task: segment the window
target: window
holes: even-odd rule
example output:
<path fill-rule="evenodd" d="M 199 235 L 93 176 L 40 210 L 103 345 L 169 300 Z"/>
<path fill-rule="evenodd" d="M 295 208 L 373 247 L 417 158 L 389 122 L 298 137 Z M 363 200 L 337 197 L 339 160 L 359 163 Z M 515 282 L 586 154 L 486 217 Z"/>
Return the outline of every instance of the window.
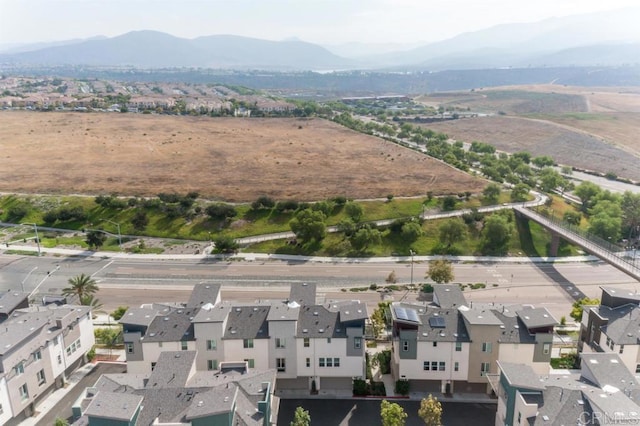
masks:
<path fill-rule="evenodd" d="M 487 363 L 485 362 L 481 364 L 481 376 L 485 376 L 486 374 L 490 372 L 490 363 Z"/>
<path fill-rule="evenodd" d="M 340 367 L 340 358 L 334 358 L 334 367 Z"/>
<path fill-rule="evenodd" d="M 39 350 L 35 352 L 34 353 L 34 359 L 36 360 L 40 360 L 42 359 L 42 355 L 40 350 Z"/>
<path fill-rule="evenodd" d="M 403 341 L 402 344 L 403 348 L 403 352 L 404 350 L 405 352 L 409 350 L 409 342 L 407 341 Z"/>
<path fill-rule="evenodd" d="M 454 362 L 454 371 L 457 372 L 459 371 L 459 362 L 455 361 L 457 362 Z"/>
<path fill-rule="evenodd" d="M 357 349 L 361 349 L 362 345 L 362 338 L 360 337 L 355 337 L 354 340 L 354 348 Z"/>
<path fill-rule="evenodd" d="M 255 360 L 253 359 L 244 359 L 245 362 L 247 362 L 249 368 L 255 368 Z"/>
<path fill-rule="evenodd" d="M 306 360 L 306 367 L 309 368 L 310 366 L 310 358 L 307 357 Z"/>
<path fill-rule="evenodd" d="M 219 369 L 218 368 L 218 361 L 216 360 L 207 360 L 207 369 L 210 371 Z"/>
<path fill-rule="evenodd" d="M 76 346 L 78 350 L 79 349 L 81 348 L 81 341 L 79 338 L 76 342 Z"/>
<path fill-rule="evenodd" d="M 285 348 L 285 339 L 283 338 L 276 338 L 275 341 L 276 348 Z"/>
<path fill-rule="evenodd" d="M 54 345 L 58 345 L 59 343 L 59 336 L 57 336 L 53 339 Z"/>
<path fill-rule="evenodd" d="M 306 336 L 303 340 L 303 346 L 305 347 L 309 347 L 310 345 L 310 339 L 307 337 Z"/>
<path fill-rule="evenodd" d="M 280 372 L 285 372 L 286 370 L 286 362 L 285 358 L 278 358 L 276 359 L 276 363 L 277 371 Z"/>
<path fill-rule="evenodd" d="M 14 367 L 15 373 L 16 375 L 20 375 L 24 373 L 24 364 L 21 362 Z"/>
<path fill-rule="evenodd" d="M 455 345 L 455 351 L 460 352 L 462 349 L 462 342 L 456 342 Z"/>
<path fill-rule="evenodd" d="M 327 343 L 330 344 L 331 344 L 331 337 L 328 337 L 327 339 Z"/>
<path fill-rule="evenodd" d="M 518 412 L 518 416 L 517 421 L 519 425 L 521 422 L 522 417 L 522 413 L 520 412 Z"/>
<path fill-rule="evenodd" d="M 332 367 L 333 365 L 332 361 L 334 360 L 331 358 L 326 358 L 326 367 Z"/>
<path fill-rule="evenodd" d="M 21 398 L 23 401 L 29 398 L 28 389 L 27 385 L 25 382 L 19 389 L 20 394 Z"/>
<path fill-rule="evenodd" d="M 161 348 L 163 347 L 163 342 L 161 341 L 158 342 L 158 347 Z"/>
<path fill-rule="evenodd" d="M 157 363 L 155 362 L 151 362 L 151 371 L 154 371 Z"/>
<path fill-rule="evenodd" d="M 325 358 L 319 358 L 319 367 L 325 367 Z"/>
<path fill-rule="evenodd" d="M 432 361 L 431 364 L 431 370 L 433 371 L 437 371 L 438 369 L 438 362 L 434 361 Z"/>
<path fill-rule="evenodd" d="M 544 343 L 543 346 L 543 354 L 549 354 L 551 349 L 551 343 Z"/>
<path fill-rule="evenodd" d="M 619 353 L 622 354 L 624 350 L 624 345 L 620 345 L 619 349 Z"/>
<path fill-rule="evenodd" d="M 446 363 L 444 362 L 439 362 L 439 366 L 438 370 L 441 371 L 445 371 L 445 369 Z"/>
<path fill-rule="evenodd" d="M 636 367 L 635 371 L 636 373 L 640 373 L 640 364 L 637 364 Z"/>
<path fill-rule="evenodd" d="M 207 350 L 217 350 L 217 345 L 216 340 L 212 339 L 210 339 L 206 341 L 206 346 Z"/>
<path fill-rule="evenodd" d="M 433 343 L 433 347 L 437 347 L 437 343 L 435 340 Z"/>
<path fill-rule="evenodd" d="M 430 362 L 428 361 L 424 361 L 423 364 L 423 370 L 425 371 L 429 371 Z"/>
<path fill-rule="evenodd" d="M 0 414 L 3 414 L 3 408 L 1 403 L 0 406 Z"/>
<path fill-rule="evenodd" d="M 66 348 L 66 355 L 69 356 L 71 355 L 71 346 L 70 346 Z"/>
<path fill-rule="evenodd" d="M 36 377 L 37 375 L 38 385 L 41 385 L 45 383 L 46 382 L 44 370 L 42 368 L 41 370 L 37 372 Z"/>
<path fill-rule="evenodd" d="M 186 341 L 181 341 L 181 350 L 184 351 L 188 350 L 188 342 Z"/>
<path fill-rule="evenodd" d="M 243 339 L 243 347 L 246 348 L 253 348 L 254 346 L 254 344 L 253 339 Z"/>
<path fill-rule="evenodd" d="M 58 364 L 62 364 L 62 357 L 59 353 L 59 355 L 57 355 L 57 358 Z"/>
<path fill-rule="evenodd" d="M 134 353 L 134 347 L 133 343 L 129 342 L 128 341 L 125 345 L 127 353 L 131 354 Z"/>
<path fill-rule="evenodd" d="M 482 352 L 491 353 L 492 351 L 492 343 L 488 342 L 484 342 L 482 345 Z"/>

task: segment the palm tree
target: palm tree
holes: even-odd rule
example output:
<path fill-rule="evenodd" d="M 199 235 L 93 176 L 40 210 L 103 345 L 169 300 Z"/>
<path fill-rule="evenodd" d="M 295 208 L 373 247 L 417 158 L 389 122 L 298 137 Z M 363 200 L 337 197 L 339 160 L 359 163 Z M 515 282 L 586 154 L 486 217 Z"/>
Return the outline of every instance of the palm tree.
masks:
<path fill-rule="evenodd" d="M 77 296 L 79 301 L 82 303 L 83 299 L 96 293 L 99 289 L 94 279 L 87 275 L 83 274 L 69 279 L 68 282 L 70 286 L 63 289 L 61 293 L 65 296 Z"/>
<path fill-rule="evenodd" d="M 103 304 L 92 294 L 86 294 L 80 298 L 80 304 L 84 306 L 90 306 L 93 311 L 100 310 L 103 306 Z"/>

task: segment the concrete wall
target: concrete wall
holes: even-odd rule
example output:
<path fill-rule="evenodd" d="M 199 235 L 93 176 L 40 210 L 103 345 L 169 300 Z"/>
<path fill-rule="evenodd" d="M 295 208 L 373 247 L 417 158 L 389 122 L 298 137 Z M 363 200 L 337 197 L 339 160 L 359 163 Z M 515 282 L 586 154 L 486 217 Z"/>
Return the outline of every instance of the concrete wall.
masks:
<path fill-rule="evenodd" d="M 277 378 L 293 378 L 297 377 L 297 344 L 295 335 L 296 331 L 296 321 L 293 320 L 289 321 L 269 321 L 269 332 L 270 336 L 269 343 L 269 368 L 277 368 L 276 360 L 279 358 L 285 358 L 285 372 L 277 372 Z M 280 339 L 284 346 L 280 348 L 276 346 L 277 339 Z"/>
<path fill-rule="evenodd" d="M 224 344 L 224 361 L 241 361 L 245 359 L 254 359 L 254 369 L 266 370 L 270 368 L 269 355 L 269 351 L 270 339 L 253 339 L 254 347 L 252 348 L 243 348 L 243 339 L 225 339 Z"/>
<path fill-rule="evenodd" d="M 2 412 L 0 412 L 0 424 L 7 424 L 9 420 L 13 417 L 12 409 L 10 400 L 9 395 L 6 378 L 0 376 L 0 404 L 2 407 Z"/>
<path fill-rule="evenodd" d="M 225 342 L 222 338 L 224 332 L 223 327 L 223 322 L 216 322 L 214 323 L 198 323 L 194 324 L 194 334 L 196 337 L 195 346 L 197 351 L 196 364 L 197 371 L 205 371 L 208 367 L 208 360 L 217 360 L 218 363 L 224 361 L 225 346 Z M 216 344 L 216 350 L 211 350 L 207 349 L 207 340 L 215 340 Z"/>
<path fill-rule="evenodd" d="M 489 373 L 496 373 L 500 347 L 497 343 L 501 335 L 501 328 L 497 325 L 471 325 L 465 321 L 471 340 L 469 354 L 469 366 L 468 381 L 471 383 L 488 383 L 486 378 L 481 373 L 481 367 L 482 363 L 489 363 L 490 367 Z M 492 352 L 483 352 L 482 347 L 485 342 L 492 342 Z"/>
<path fill-rule="evenodd" d="M 416 359 L 399 359 L 399 363 L 398 378 L 405 378 L 411 380 L 467 380 L 468 372 L 468 364 L 470 344 L 464 342 L 461 346 L 461 351 L 455 351 L 455 342 L 438 342 L 436 347 L 433 346 L 433 342 L 420 341 L 417 345 L 417 355 Z M 440 371 L 424 370 L 424 361 L 433 362 L 445 362 L 445 371 Z M 454 371 L 455 362 L 458 362 L 458 372 Z"/>
<path fill-rule="evenodd" d="M 354 377 L 365 377 L 365 362 L 364 355 L 361 357 L 347 356 L 347 350 L 348 338 L 332 338 L 330 343 L 324 338 L 311 338 L 309 342 L 309 347 L 305 348 L 303 342 L 303 338 L 296 339 L 297 353 L 297 376 L 346 377 L 350 379 Z M 326 363 L 326 358 L 331 357 L 333 366 L 333 358 L 340 358 L 340 367 L 320 367 L 319 362 L 320 358 L 324 358 Z M 310 364 L 308 368 L 306 365 L 306 359 L 309 358 Z"/>

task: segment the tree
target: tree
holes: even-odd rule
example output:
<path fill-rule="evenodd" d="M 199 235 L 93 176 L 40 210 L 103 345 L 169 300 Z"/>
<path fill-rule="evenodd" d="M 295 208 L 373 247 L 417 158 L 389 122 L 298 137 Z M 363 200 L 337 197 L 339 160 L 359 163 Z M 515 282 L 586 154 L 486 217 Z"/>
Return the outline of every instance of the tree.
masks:
<path fill-rule="evenodd" d="M 298 406 L 295 411 L 293 420 L 290 424 L 290 426 L 309 426 L 311 422 L 311 418 L 309 412 L 302 407 Z"/>
<path fill-rule="evenodd" d="M 541 157 L 536 157 L 532 159 L 533 164 L 540 168 L 553 166 L 555 163 L 553 159 L 551 157 L 547 156 L 539 156 Z"/>
<path fill-rule="evenodd" d="M 447 196 L 443 198 L 442 203 L 442 209 L 446 211 L 449 211 L 454 210 L 457 202 L 456 198 L 452 196 Z"/>
<path fill-rule="evenodd" d="M 466 236 L 466 227 L 463 221 L 459 218 L 452 218 L 442 224 L 439 228 L 439 234 L 440 242 L 447 245 L 448 248 L 455 243 L 464 240 Z"/>
<path fill-rule="evenodd" d="M 133 217 L 132 216 L 131 222 L 134 227 L 135 230 L 142 231 L 145 229 L 148 224 L 148 218 L 146 212 L 143 210 L 136 210 Z"/>
<path fill-rule="evenodd" d="M 583 215 L 579 212 L 570 211 L 566 211 L 563 216 L 563 220 L 572 225 L 579 225 L 581 221 Z"/>
<path fill-rule="evenodd" d="M 429 262 L 429 269 L 427 273 L 427 277 L 431 279 L 435 282 L 439 284 L 451 282 L 454 278 L 453 269 L 451 262 L 444 260 L 433 260 Z"/>
<path fill-rule="evenodd" d="M 603 212 L 589 218 L 589 232 L 605 240 L 612 242 L 617 241 L 620 237 L 620 233 L 622 222 L 620 217 L 611 216 L 604 212 Z"/>
<path fill-rule="evenodd" d="M 348 218 L 344 218 L 346 219 L 343 219 L 338 223 L 336 227 L 338 231 L 339 232 L 343 233 L 346 237 L 350 237 L 356 232 L 357 228 L 356 224 L 350 219 Z"/>
<path fill-rule="evenodd" d="M 383 400 L 381 403 L 381 407 L 380 412 L 382 422 L 382 426 L 405 426 L 405 421 L 408 416 L 400 405 L 396 403 L 392 403 L 387 400 Z"/>
<path fill-rule="evenodd" d="M 404 240 L 410 243 L 417 241 L 423 234 L 422 226 L 416 221 L 410 221 L 403 224 L 401 230 L 401 235 Z"/>
<path fill-rule="evenodd" d="M 297 212 L 294 217 L 289 223 L 291 229 L 297 238 L 305 242 L 313 241 L 320 241 L 325 237 L 326 233 L 325 215 L 320 211 L 314 211 L 310 209 L 305 209 Z"/>
<path fill-rule="evenodd" d="M 418 413 L 419 417 L 424 421 L 426 426 L 440 426 L 442 423 L 441 417 L 443 412 L 441 403 L 436 398 L 429 394 L 428 398 L 422 398 L 420 406 Z"/>
<path fill-rule="evenodd" d="M 271 198 L 267 196 L 259 196 L 253 203 L 252 201 L 251 208 L 254 210 L 265 209 L 269 209 L 274 208 L 276 204 L 274 200 Z"/>
<path fill-rule="evenodd" d="M 345 211 L 348 216 L 354 221 L 352 222 L 359 222 L 362 218 L 364 214 L 364 210 L 362 206 L 360 204 L 353 202 L 349 202 L 345 204 Z"/>
<path fill-rule="evenodd" d="M 601 188 L 597 185 L 591 182 L 587 181 L 583 181 L 574 189 L 574 194 L 581 199 L 582 205 L 581 211 L 586 212 L 592 207 L 592 201 L 596 196 L 602 192 Z"/>
<path fill-rule="evenodd" d="M 582 316 L 584 306 L 597 305 L 601 304 L 599 299 L 592 299 L 585 297 L 573 303 L 572 308 L 570 315 L 576 322 L 581 322 Z"/>
<path fill-rule="evenodd" d="M 513 233 L 513 225 L 503 216 L 498 214 L 494 214 L 486 219 L 482 232 L 483 246 L 483 254 L 505 254 L 507 250 L 509 242 Z"/>
<path fill-rule="evenodd" d="M 386 313 L 389 308 L 390 302 L 379 302 L 377 308 L 373 312 L 371 316 L 371 322 L 374 334 L 376 338 L 381 336 L 386 327 Z"/>
<path fill-rule="evenodd" d="M 622 211 L 623 227 L 629 230 L 629 237 L 633 237 L 633 231 L 637 231 L 640 224 L 640 194 L 635 194 L 626 190 L 622 197 L 621 206 Z"/>
<path fill-rule="evenodd" d="M 209 216 L 214 219 L 226 219 L 234 217 L 238 214 L 234 206 L 228 204 L 220 203 L 215 203 L 206 207 L 205 212 Z"/>
<path fill-rule="evenodd" d="M 92 310 L 98 310 L 102 308 L 103 304 L 92 294 L 87 294 L 80 297 L 80 305 L 86 306 L 90 306 Z"/>
<path fill-rule="evenodd" d="M 97 285 L 95 280 L 89 276 L 83 273 L 79 275 L 69 279 L 68 281 L 69 287 L 64 288 L 62 291 L 63 296 L 77 296 L 79 301 L 82 301 L 83 297 L 96 293 L 100 289 Z"/>
<path fill-rule="evenodd" d="M 562 186 L 564 180 L 560 174 L 554 169 L 550 167 L 546 167 L 542 169 L 539 175 L 540 179 L 540 188 L 546 192 L 550 192 L 561 186 Z"/>
<path fill-rule="evenodd" d="M 370 225 L 365 225 L 356 231 L 350 239 L 351 246 L 358 251 L 363 251 L 367 249 L 370 245 L 380 244 L 381 240 L 381 235 L 380 231 L 376 229 L 372 229 Z"/>
<path fill-rule="evenodd" d="M 54 422 L 54 426 L 68 426 L 69 424 L 69 422 L 65 419 L 58 417 L 57 417 Z"/>
<path fill-rule="evenodd" d="M 522 202 L 526 201 L 529 193 L 530 187 L 523 183 L 518 183 L 512 188 L 511 195 L 511 200 L 514 202 Z"/>
<path fill-rule="evenodd" d="M 98 231 L 89 231 L 86 235 L 86 242 L 90 248 L 94 247 L 92 248 L 99 249 L 103 245 L 106 240 L 106 236 L 104 232 Z"/>
<path fill-rule="evenodd" d="M 225 254 L 234 253 L 238 250 L 239 246 L 235 239 L 229 236 L 219 236 L 213 240 L 214 248 L 214 253 L 223 253 Z"/>
<path fill-rule="evenodd" d="M 111 316 L 114 320 L 119 321 L 124 315 L 128 309 L 128 306 L 120 306 L 114 310 L 111 314 Z"/>
<path fill-rule="evenodd" d="M 498 202 L 500 196 L 501 190 L 500 186 L 494 183 L 490 183 L 483 191 L 483 195 L 485 200 L 489 203 L 494 204 Z"/>

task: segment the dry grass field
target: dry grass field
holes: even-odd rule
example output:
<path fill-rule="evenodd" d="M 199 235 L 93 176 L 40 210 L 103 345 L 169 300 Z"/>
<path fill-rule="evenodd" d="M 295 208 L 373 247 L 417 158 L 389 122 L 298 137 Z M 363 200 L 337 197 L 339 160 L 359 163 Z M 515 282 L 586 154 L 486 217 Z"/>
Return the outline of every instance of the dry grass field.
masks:
<path fill-rule="evenodd" d="M 423 155 L 376 138 L 357 133 L 325 120 L 317 119 L 252 119 L 164 116 L 139 114 L 2 112 L 0 116 L 0 191 L 59 194 L 112 194 L 148 196 L 163 192 L 180 192 L 197 191 L 204 197 L 234 202 L 251 201 L 265 194 L 277 199 L 318 200 L 338 195 L 357 198 L 422 195 L 430 191 L 439 194 L 481 190 L 486 183 Z"/>

